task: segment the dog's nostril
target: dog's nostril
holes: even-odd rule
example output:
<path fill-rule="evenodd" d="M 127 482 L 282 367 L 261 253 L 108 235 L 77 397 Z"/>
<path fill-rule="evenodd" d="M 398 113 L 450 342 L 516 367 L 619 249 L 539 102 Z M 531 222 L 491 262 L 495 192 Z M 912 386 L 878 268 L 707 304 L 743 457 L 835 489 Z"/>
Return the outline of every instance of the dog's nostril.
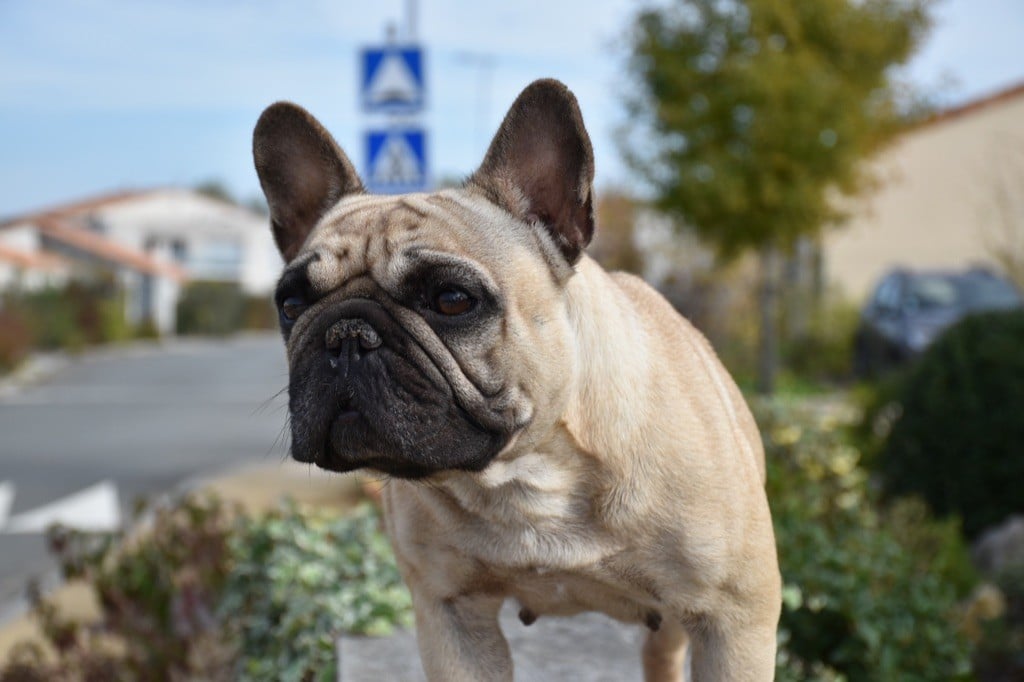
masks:
<path fill-rule="evenodd" d="M 325 343 L 327 350 L 334 351 L 340 350 L 347 339 L 357 339 L 362 350 L 372 350 L 382 345 L 382 340 L 374 328 L 366 320 L 356 319 L 343 319 L 334 323 L 327 331 L 325 337 Z"/>

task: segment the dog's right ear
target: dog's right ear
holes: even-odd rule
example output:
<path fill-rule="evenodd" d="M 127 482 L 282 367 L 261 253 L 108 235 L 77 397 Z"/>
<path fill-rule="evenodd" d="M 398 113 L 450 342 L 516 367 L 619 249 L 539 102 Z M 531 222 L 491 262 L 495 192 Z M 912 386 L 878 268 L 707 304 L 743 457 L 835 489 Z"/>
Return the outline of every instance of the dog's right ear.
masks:
<path fill-rule="evenodd" d="M 564 84 L 552 79 L 543 79 L 531 83 L 515 100 L 493 140 L 480 167 L 467 182 L 481 189 L 496 203 L 521 219 L 543 224 L 570 265 L 576 263 L 595 232 L 592 191 L 594 163 L 592 147 L 575 97 Z"/>
<path fill-rule="evenodd" d="M 301 107 L 288 102 L 278 102 L 267 108 L 258 119 L 253 136 L 253 153 L 256 170 L 269 206 L 273 233 L 278 248 L 286 262 L 291 261 L 298 253 L 309 234 L 327 211 L 345 195 L 363 191 L 363 186 L 352 164 L 332 137 L 314 117 Z"/>

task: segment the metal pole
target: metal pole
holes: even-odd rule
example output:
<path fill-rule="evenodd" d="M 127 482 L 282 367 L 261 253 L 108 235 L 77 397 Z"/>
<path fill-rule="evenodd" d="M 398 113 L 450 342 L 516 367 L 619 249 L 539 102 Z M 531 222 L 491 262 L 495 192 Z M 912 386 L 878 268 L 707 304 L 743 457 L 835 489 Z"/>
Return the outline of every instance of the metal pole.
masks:
<path fill-rule="evenodd" d="M 406 0 L 406 18 L 407 40 L 409 44 L 415 44 L 416 40 L 418 17 L 418 13 L 417 0 Z"/>
<path fill-rule="evenodd" d="M 477 75 L 477 105 L 475 131 L 475 136 L 477 140 L 485 149 L 488 141 L 485 128 L 488 124 L 491 95 L 491 89 L 493 78 L 493 72 L 496 65 L 496 58 L 493 54 L 469 52 L 460 52 L 455 56 L 459 61 L 478 70 Z"/>

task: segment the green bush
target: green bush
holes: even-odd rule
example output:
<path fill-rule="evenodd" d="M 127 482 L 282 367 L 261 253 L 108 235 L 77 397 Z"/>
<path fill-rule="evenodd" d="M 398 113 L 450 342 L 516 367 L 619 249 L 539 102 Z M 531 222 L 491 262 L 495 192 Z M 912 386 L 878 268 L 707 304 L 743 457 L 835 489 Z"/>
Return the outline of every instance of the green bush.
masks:
<path fill-rule="evenodd" d="M 0 682 L 41 682 L 51 680 L 121 680 L 125 681 L 222 679 L 308 682 L 333 679 L 336 666 L 334 642 L 339 633 L 384 634 L 397 625 L 411 625 L 411 597 L 403 585 L 376 512 L 367 506 L 348 517 L 299 509 L 292 504 L 265 515 L 250 517 L 210 496 L 189 496 L 177 503 L 154 510 L 141 533 L 86 534 L 57 528 L 50 532 L 50 542 L 66 579 L 83 579 L 92 587 L 102 611 L 99 622 L 85 623 L 66 617 L 54 604 L 36 595 L 34 612 L 55 655 L 49 657 L 39 645 L 19 644 L 0 671 Z"/>
<path fill-rule="evenodd" d="M 806 332 L 785 342 L 782 349 L 783 365 L 786 370 L 806 380 L 835 382 L 847 380 L 851 376 L 853 341 L 859 318 L 859 309 L 851 303 L 830 295 L 812 314 Z"/>
<path fill-rule="evenodd" d="M 397 625 L 412 625 L 411 598 L 400 577 L 388 540 L 381 531 L 379 517 L 369 505 L 347 518 L 303 511 L 289 505 L 256 523 L 249 524 L 231 540 L 235 563 L 220 608 L 239 634 L 240 657 L 236 671 L 238 680 L 269 681 L 333 680 L 336 670 L 335 639 L 343 632 L 373 635 L 387 634 Z"/>
<path fill-rule="evenodd" d="M 243 317 L 243 328 L 250 330 L 261 330 L 278 329 L 278 315 L 277 310 L 270 296 L 246 296 Z"/>
<path fill-rule="evenodd" d="M 889 496 L 919 494 L 938 515 L 959 515 L 965 532 L 971 538 L 1014 513 L 1024 512 L 1024 494 L 1020 493 L 1024 472 L 1024 311 L 982 314 L 967 318 L 943 335 L 887 394 L 888 399 L 875 413 L 888 419 L 891 427 L 878 455 L 877 466 Z"/>
<path fill-rule="evenodd" d="M 188 284 L 183 290 L 177 306 L 177 333 L 182 334 L 224 336 L 245 329 L 271 329 L 277 325 L 277 316 L 269 297 L 245 295 L 236 282 L 196 281 Z"/>
<path fill-rule="evenodd" d="M 16 297 L 14 305 L 29 321 L 35 348 L 47 350 L 59 349 L 74 350 L 82 349 L 86 342 L 85 334 L 78 327 L 79 315 L 74 306 L 81 296 L 69 296 L 69 287 L 49 287 L 36 291 L 22 293 Z"/>
<path fill-rule="evenodd" d="M 233 282 L 197 281 L 189 283 L 183 290 L 177 305 L 177 333 L 222 336 L 238 331 L 242 328 L 246 305 L 244 296 L 238 284 Z"/>
<path fill-rule="evenodd" d="M 30 347 L 43 350 L 59 349 L 77 351 L 88 345 L 122 341 L 132 337 L 131 329 L 125 320 L 123 292 L 111 278 L 101 278 L 94 281 L 75 281 L 59 287 L 48 287 L 37 290 L 12 292 L 5 297 L 4 308 L 23 323 L 27 330 Z"/>
<path fill-rule="evenodd" d="M 974 660 L 979 679 L 985 682 L 1001 682 L 1024 680 L 1024 563 L 1015 563 L 1004 569 L 995 579 L 1002 594 L 1001 614 L 982 623 L 983 632 Z"/>
<path fill-rule="evenodd" d="M 28 354 L 31 349 L 32 341 L 32 335 L 29 323 L 19 311 L 0 307 L 0 373 L 11 370 L 21 362 Z"/>
<path fill-rule="evenodd" d="M 185 679 L 226 679 L 230 670 L 234 652 L 215 617 L 217 603 L 231 563 L 227 540 L 234 523 L 234 512 L 214 498 L 189 497 L 180 504 L 156 510 L 145 533 L 134 537 L 123 532 L 91 534 L 55 527 L 47 537 L 66 580 L 81 579 L 91 585 L 101 610 L 99 622 L 85 622 L 67 617 L 52 603 L 35 593 L 33 611 L 55 656 L 47 656 L 37 644 L 17 644 L 6 667 L 0 670 L 0 682 L 19 682 L 53 680 L 121 680 L 128 682 Z"/>
<path fill-rule="evenodd" d="M 975 578 L 956 524 L 933 522 L 922 505 L 908 502 L 882 510 L 859 462 L 859 452 L 844 441 L 842 429 L 843 419 L 827 409 L 799 409 L 777 401 L 761 405 L 758 416 L 764 430 L 768 467 L 768 492 L 772 508 L 784 587 L 777 680 L 970 680 L 970 646 L 957 627 L 957 600 L 966 594 Z"/>

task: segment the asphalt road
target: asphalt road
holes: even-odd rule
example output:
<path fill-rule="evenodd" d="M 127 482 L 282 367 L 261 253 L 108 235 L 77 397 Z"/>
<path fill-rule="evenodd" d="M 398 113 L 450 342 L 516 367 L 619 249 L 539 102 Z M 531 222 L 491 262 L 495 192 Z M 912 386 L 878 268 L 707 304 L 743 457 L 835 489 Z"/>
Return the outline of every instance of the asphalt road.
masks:
<path fill-rule="evenodd" d="M 12 531 L 19 521 L 82 491 L 94 491 L 79 503 L 103 513 L 104 492 L 120 508 L 124 519 L 136 498 L 169 491 L 191 478 L 211 474 L 233 466 L 279 461 L 288 455 L 285 434 L 287 373 L 282 342 L 275 334 L 256 337 L 241 337 L 221 342 L 189 340 L 92 353 L 69 364 L 39 384 L 0 397 L 0 608 L 19 598 L 29 577 L 53 571 L 41 533 Z M 85 518 L 91 511 L 78 512 Z"/>

